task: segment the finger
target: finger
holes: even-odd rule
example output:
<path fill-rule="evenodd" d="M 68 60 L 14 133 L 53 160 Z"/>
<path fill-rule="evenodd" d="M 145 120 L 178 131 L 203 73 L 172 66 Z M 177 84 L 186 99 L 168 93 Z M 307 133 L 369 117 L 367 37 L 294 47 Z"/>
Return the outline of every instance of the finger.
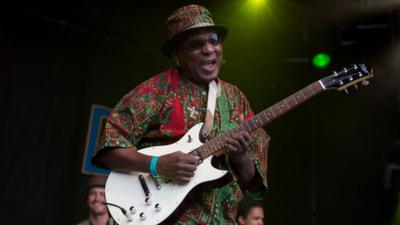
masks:
<path fill-rule="evenodd" d="M 185 171 L 189 171 L 193 172 L 194 171 L 197 169 L 197 165 L 195 164 L 184 163 L 181 163 L 177 164 L 177 171 L 181 170 Z"/>
<path fill-rule="evenodd" d="M 182 168 L 186 171 L 191 171 L 192 172 L 196 171 L 197 167 L 197 165 L 190 164 L 186 164 L 184 168 Z"/>
<path fill-rule="evenodd" d="M 236 134 L 234 135 L 233 135 L 229 138 L 227 139 L 227 143 L 235 147 L 235 149 L 239 148 L 241 144 L 240 143 Z"/>
<path fill-rule="evenodd" d="M 236 139 L 238 142 L 241 148 L 242 149 L 246 147 L 247 146 L 247 142 L 245 138 L 243 133 L 239 133 L 236 138 Z"/>
<path fill-rule="evenodd" d="M 241 149 L 248 149 L 248 148 L 252 142 L 252 140 L 250 134 L 246 131 L 241 131 L 240 133 L 240 137 L 238 137 L 238 139 L 240 143 L 243 148 Z"/>
<path fill-rule="evenodd" d="M 196 156 L 189 155 L 189 157 L 188 157 L 186 162 L 189 164 L 191 164 L 197 166 L 200 159 L 200 157 Z"/>
<path fill-rule="evenodd" d="M 225 146 L 228 151 L 233 151 L 237 148 L 231 144 L 227 142 L 226 142 Z"/>
<path fill-rule="evenodd" d="M 176 177 L 184 177 L 189 178 L 193 177 L 195 173 L 193 171 L 189 171 L 179 170 L 176 175 L 178 176 Z"/>
<path fill-rule="evenodd" d="M 180 184 L 184 184 L 189 182 L 191 179 L 190 177 L 180 177 L 178 178 L 177 176 L 176 181 L 176 183 Z"/>
<path fill-rule="evenodd" d="M 238 147 L 229 143 L 226 144 L 226 150 L 227 148 L 228 152 L 235 153 L 237 153 L 239 149 L 237 148 Z"/>
<path fill-rule="evenodd" d="M 246 143 L 251 144 L 252 142 L 252 138 L 250 134 L 250 133 L 245 131 L 243 137 L 244 135 L 244 137 L 246 141 Z"/>
<path fill-rule="evenodd" d="M 242 135 L 238 133 L 234 138 L 232 142 L 230 143 L 233 143 L 236 148 L 236 152 L 243 152 L 247 149 L 248 145 L 248 144 L 245 137 Z"/>

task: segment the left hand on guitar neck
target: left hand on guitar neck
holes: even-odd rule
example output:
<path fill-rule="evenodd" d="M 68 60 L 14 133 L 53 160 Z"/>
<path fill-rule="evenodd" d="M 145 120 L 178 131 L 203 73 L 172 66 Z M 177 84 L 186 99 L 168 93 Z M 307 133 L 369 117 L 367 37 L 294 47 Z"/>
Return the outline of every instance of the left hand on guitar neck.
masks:
<path fill-rule="evenodd" d="M 255 174 L 255 167 L 250 157 L 246 152 L 249 148 L 250 144 L 252 143 L 252 139 L 250 133 L 244 130 L 242 130 L 233 134 L 227 139 L 226 143 L 226 147 L 227 153 L 229 157 L 234 170 L 238 178 L 240 183 L 245 186 L 248 186 L 252 180 Z"/>

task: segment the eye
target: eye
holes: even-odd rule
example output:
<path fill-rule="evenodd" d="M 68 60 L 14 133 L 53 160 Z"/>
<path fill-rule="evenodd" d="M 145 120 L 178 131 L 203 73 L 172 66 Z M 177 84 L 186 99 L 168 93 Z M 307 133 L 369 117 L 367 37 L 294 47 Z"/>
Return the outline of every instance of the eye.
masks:
<path fill-rule="evenodd" d="M 212 34 L 208 39 L 208 42 L 213 45 L 218 45 L 216 44 L 220 43 L 220 39 L 219 35 L 215 33 L 216 34 Z"/>
<path fill-rule="evenodd" d="M 189 46 L 192 51 L 194 51 L 200 49 L 201 49 L 204 44 L 204 41 L 200 39 L 196 39 L 198 40 L 194 40 L 190 41 Z"/>

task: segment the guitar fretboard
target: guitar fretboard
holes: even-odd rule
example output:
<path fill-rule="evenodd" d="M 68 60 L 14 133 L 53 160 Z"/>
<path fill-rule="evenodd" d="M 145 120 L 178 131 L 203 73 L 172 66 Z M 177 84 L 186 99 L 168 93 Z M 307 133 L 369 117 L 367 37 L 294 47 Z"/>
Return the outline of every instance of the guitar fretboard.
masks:
<path fill-rule="evenodd" d="M 317 81 L 291 95 L 281 101 L 266 109 L 262 111 L 246 121 L 240 123 L 237 127 L 233 128 L 225 133 L 221 134 L 205 143 L 205 144 L 194 150 L 190 154 L 198 156 L 202 159 L 205 159 L 210 156 L 222 149 L 225 145 L 227 138 L 234 133 L 236 133 L 240 130 L 245 130 L 250 132 L 258 128 L 268 124 L 274 120 L 297 106 L 301 104 L 312 97 L 325 90 L 319 81 Z"/>

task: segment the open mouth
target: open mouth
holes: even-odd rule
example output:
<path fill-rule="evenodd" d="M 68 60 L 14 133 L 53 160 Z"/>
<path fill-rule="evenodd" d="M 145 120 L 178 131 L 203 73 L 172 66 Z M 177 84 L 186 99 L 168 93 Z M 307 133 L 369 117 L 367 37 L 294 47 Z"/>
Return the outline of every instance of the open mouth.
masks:
<path fill-rule="evenodd" d="M 210 60 L 206 60 L 202 62 L 201 67 L 203 69 L 207 71 L 211 71 L 210 72 L 214 70 L 215 69 L 216 61 L 217 60 L 214 59 Z"/>

